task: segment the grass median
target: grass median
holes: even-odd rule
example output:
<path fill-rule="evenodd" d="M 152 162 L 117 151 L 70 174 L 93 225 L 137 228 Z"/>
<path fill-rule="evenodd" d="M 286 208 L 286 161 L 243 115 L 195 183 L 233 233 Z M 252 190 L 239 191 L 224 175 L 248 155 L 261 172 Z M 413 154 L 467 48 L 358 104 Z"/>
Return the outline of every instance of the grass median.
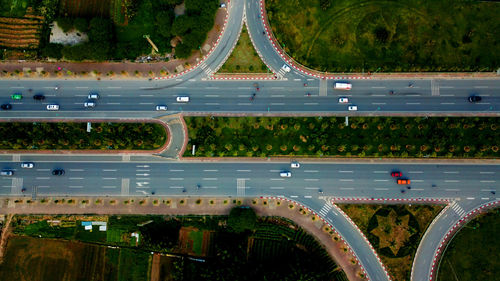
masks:
<path fill-rule="evenodd" d="M 2 138 L 0 141 L 0 149 L 5 150 L 119 150 L 154 150 L 163 146 L 167 139 L 167 134 L 165 129 L 162 125 L 155 123 L 91 123 L 91 132 L 87 132 L 87 123 L 81 122 L 72 122 L 46 123 L 34 122 L 30 123 L 22 122 L 15 122 L 13 123 L 0 123 L 0 134 Z"/>
<path fill-rule="evenodd" d="M 375 0 L 371 1 L 355 0 L 302 0 L 292 1 L 266 0 L 266 7 L 270 24 L 274 34 L 286 52 L 299 62 L 314 69 L 333 72 L 390 71 L 495 71 L 500 63 L 500 45 L 497 40 L 500 36 L 500 23 L 496 15 L 500 14 L 500 7 L 498 3 L 483 1 L 455 1 L 445 0 L 425 1 L 421 0 L 393 1 Z"/>
<path fill-rule="evenodd" d="M 261 157 L 278 156 L 337 157 L 385 157 L 404 158 L 409 157 L 424 158 L 498 158 L 499 154 L 500 127 L 499 118 L 459 118 L 441 117 L 431 118 L 411 117 L 350 117 L 347 125 L 343 117 L 303 117 L 299 118 L 283 117 L 185 117 L 189 135 L 189 142 L 184 157 L 192 156 L 192 149 L 195 144 L 195 157 Z"/>

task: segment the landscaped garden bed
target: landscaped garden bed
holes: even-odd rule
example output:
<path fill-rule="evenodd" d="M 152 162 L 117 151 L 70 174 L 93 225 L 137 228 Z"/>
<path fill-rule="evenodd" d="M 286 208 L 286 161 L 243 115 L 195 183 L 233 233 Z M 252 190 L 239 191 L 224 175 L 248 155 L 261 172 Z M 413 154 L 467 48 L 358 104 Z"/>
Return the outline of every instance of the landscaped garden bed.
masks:
<path fill-rule="evenodd" d="M 299 0 L 295 1 L 265 0 L 269 21 L 273 32 L 280 44 L 288 54 L 300 63 L 318 70 L 334 72 L 389 71 L 496 71 L 500 63 L 500 45 L 496 42 L 500 35 L 500 23 L 497 16 L 500 12 L 500 5 L 493 1 L 448 1 L 444 0 L 432 1 L 413 0 L 405 1 L 392 1 L 374 0 L 370 1 L 354 0 Z"/>
<path fill-rule="evenodd" d="M 97 150 L 154 150 L 163 146 L 167 139 L 167 134 L 165 129 L 162 125 L 155 123 L 92 123 L 91 133 L 87 132 L 87 123 L 75 123 L 71 122 L 51 123 L 41 123 L 37 122 L 29 123 L 24 123 L 16 122 L 14 123 L 0 123 L 0 149 L 7 150 L 88 150 L 92 149 Z"/>
<path fill-rule="evenodd" d="M 301 118 L 257 117 L 240 118 L 236 117 L 185 117 L 189 135 L 189 144 L 183 156 L 187 157 L 192 156 L 192 148 L 195 144 L 195 157 L 247 156 L 252 157 L 287 156 L 330 157 L 395 157 L 402 158 L 411 157 L 452 158 L 456 157 L 471 158 L 497 158 L 500 154 L 500 118 L 474 118 L 443 117 L 430 118 L 412 117 L 351 117 L 347 126 L 343 117 L 305 117 Z"/>
<path fill-rule="evenodd" d="M 376 205 L 354 204 L 338 204 L 339 207 L 349 216 L 365 235 L 373 246 L 388 269 L 390 274 L 394 280 L 410 280 L 410 275 L 413 259 L 421 239 L 427 228 L 437 214 L 445 207 L 441 205 Z"/>

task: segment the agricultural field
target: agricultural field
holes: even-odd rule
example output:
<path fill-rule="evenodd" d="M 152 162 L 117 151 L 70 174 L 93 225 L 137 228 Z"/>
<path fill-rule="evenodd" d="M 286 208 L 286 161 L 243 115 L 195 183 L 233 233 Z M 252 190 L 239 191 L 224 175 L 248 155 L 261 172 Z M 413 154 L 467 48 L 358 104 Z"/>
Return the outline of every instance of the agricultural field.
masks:
<path fill-rule="evenodd" d="M 37 49 L 40 43 L 43 21 L 44 18 L 33 14 L 30 8 L 24 17 L 20 18 L 14 18 L 0 17 L 0 46 L 5 48 L 24 49 Z"/>
<path fill-rule="evenodd" d="M 393 280 L 410 280 L 410 276 L 411 268 L 415 253 L 422 237 L 429 225 L 437 214 L 445 207 L 441 205 L 377 205 L 355 204 L 337 204 L 356 224 L 366 236 L 381 258 L 384 264 L 386 265 Z"/>
<path fill-rule="evenodd" d="M 500 275 L 500 259 L 497 257 L 500 252 L 500 241 L 497 234 L 500 233 L 500 209 L 497 208 L 486 213 L 469 222 L 460 230 L 449 244 L 441 259 L 436 281 L 442 281 L 471 280 L 497 280 Z"/>
<path fill-rule="evenodd" d="M 9 239 L 4 261 L 0 266 L 0 280 L 35 281 L 54 280 L 71 281 L 78 280 L 115 281 L 124 280 L 137 281 L 148 280 L 150 254 L 127 249 L 111 249 L 106 247 L 68 241 L 14 236 Z"/>
<path fill-rule="evenodd" d="M 165 129 L 162 125 L 155 123 L 92 123 L 92 129 L 90 133 L 87 132 L 87 123 L 72 123 L 68 122 L 60 123 L 5 123 L 0 123 L 0 134 L 4 136 L 0 142 L 0 149 L 23 150 L 54 149 L 68 149 L 75 150 L 88 149 L 119 150 L 126 149 L 151 150 L 159 148 L 167 141 L 167 134 Z"/>
<path fill-rule="evenodd" d="M 71 17 L 110 17 L 110 6 L 116 2 L 122 2 L 119 0 L 60 0 L 59 5 L 59 14 L 64 16 Z"/>
<path fill-rule="evenodd" d="M 244 24 L 242 31 L 236 46 L 227 60 L 219 70 L 218 73 L 264 73 L 269 72 L 268 68 L 262 61 L 255 50 L 248 34 L 247 28 Z"/>
<path fill-rule="evenodd" d="M 214 233 L 213 231 L 203 230 L 199 230 L 193 227 L 181 227 L 179 234 L 179 241 L 178 250 L 182 253 L 191 255 L 196 256 L 206 256 L 211 254 L 211 246 Z"/>
<path fill-rule="evenodd" d="M 266 157 L 271 156 L 301 156 L 368 157 L 394 157 L 400 158 L 413 157 L 452 158 L 456 157 L 473 158 L 496 158 L 500 156 L 499 148 L 500 128 L 499 118 L 472 118 L 438 117 L 434 118 L 378 117 L 349 117 L 349 126 L 345 126 L 345 117 L 306 117 L 302 118 L 278 117 L 213 117 L 184 117 L 188 128 L 189 142 L 183 157 L 192 157 L 192 146 L 196 145 L 195 157 L 232 156 Z"/>
<path fill-rule="evenodd" d="M 273 32 L 279 43 L 290 56 L 303 65 L 322 71 L 336 72 L 417 71 L 495 71 L 500 65 L 500 45 L 497 40 L 500 36 L 500 22 L 497 15 L 500 14 L 500 4 L 493 2 L 482 1 L 422 0 L 394 1 L 375 0 L 371 1 L 355 0 L 299 0 L 295 1 L 267 0 L 266 7 L 269 21 Z"/>

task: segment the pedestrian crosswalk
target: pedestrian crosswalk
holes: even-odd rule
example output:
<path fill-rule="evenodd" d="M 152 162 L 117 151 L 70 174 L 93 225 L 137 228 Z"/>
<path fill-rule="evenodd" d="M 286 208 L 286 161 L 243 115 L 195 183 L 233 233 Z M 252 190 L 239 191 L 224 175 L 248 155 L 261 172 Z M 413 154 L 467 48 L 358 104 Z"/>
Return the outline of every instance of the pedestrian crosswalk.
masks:
<path fill-rule="evenodd" d="M 244 197 L 245 195 L 245 179 L 237 179 L 237 197 Z"/>
<path fill-rule="evenodd" d="M 12 180 L 11 193 L 12 195 L 16 195 L 21 194 L 21 192 L 23 184 L 23 178 L 13 178 Z"/>
<path fill-rule="evenodd" d="M 465 211 L 462 207 L 457 204 L 457 202 L 453 202 L 451 206 L 452 210 L 453 210 L 460 216 L 458 217 L 462 217 L 464 216 L 466 212 Z"/>
<path fill-rule="evenodd" d="M 327 201 L 320 211 L 319 210 L 319 214 L 323 217 L 326 217 L 328 213 L 331 209 L 333 207 L 330 202 Z"/>
<path fill-rule="evenodd" d="M 208 66 L 205 62 L 206 61 L 202 61 L 200 64 L 200 66 L 202 69 L 207 75 L 207 76 L 211 76 L 213 72 L 213 70 L 209 67 Z"/>
<path fill-rule="evenodd" d="M 282 68 L 280 68 L 278 72 L 277 71 L 276 76 L 279 78 L 277 79 L 282 79 L 286 73 L 286 71 Z"/>

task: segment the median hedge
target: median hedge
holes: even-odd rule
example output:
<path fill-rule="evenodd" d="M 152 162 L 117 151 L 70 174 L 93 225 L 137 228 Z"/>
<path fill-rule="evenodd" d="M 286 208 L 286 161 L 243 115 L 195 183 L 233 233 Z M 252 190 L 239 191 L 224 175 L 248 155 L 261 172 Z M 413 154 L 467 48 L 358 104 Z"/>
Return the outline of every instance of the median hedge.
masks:
<path fill-rule="evenodd" d="M 192 146 L 195 145 L 195 156 L 202 157 L 221 156 L 258 156 L 262 157 L 273 156 L 303 156 L 376 157 L 437 157 L 494 158 L 499 156 L 500 138 L 500 129 L 499 118 L 486 118 L 476 117 L 472 118 L 438 117 L 434 118 L 416 117 L 351 117 L 347 126 L 343 117 L 315 117 L 293 118 L 265 117 L 228 118 L 224 117 L 185 117 L 189 132 L 189 143 L 184 156 L 192 156 Z"/>
<path fill-rule="evenodd" d="M 48 150 L 52 149 L 67 150 L 86 150 L 90 149 L 111 150 L 152 150 L 157 149 L 164 145 L 167 139 L 167 135 L 165 129 L 162 125 L 154 123 L 92 123 L 92 129 L 90 133 L 87 132 L 87 123 L 42 123 L 35 122 L 31 123 L 0 123 L 0 149 L 7 150 Z"/>

